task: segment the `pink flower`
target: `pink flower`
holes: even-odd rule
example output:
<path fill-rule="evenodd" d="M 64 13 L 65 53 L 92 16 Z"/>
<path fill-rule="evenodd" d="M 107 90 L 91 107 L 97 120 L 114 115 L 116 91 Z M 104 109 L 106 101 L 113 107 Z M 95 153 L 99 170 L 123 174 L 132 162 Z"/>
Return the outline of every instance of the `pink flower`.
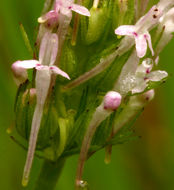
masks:
<path fill-rule="evenodd" d="M 59 14 L 61 14 L 66 15 L 71 17 L 72 11 L 73 11 L 82 15 L 86 16 L 90 16 L 90 11 L 89 13 L 88 9 L 83 6 L 76 4 L 72 3 L 75 1 L 71 0 L 56 0 L 54 5 L 54 9 L 50 11 L 44 15 L 37 19 L 39 23 L 43 23 L 47 22 L 47 25 L 50 26 L 51 26 L 57 23 L 58 22 Z"/>
<path fill-rule="evenodd" d="M 39 61 L 37 60 L 31 60 L 19 61 L 15 62 L 12 66 L 15 70 L 19 70 L 18 74 L 26 73 L 26 69 L 34 68 L 37 70 L 36 75 L 35 81 L 36 93 L 36 98 L 37 98 L 35 110 L 33 116 L 31 129 L 29 142 L 29 146 L 27 155 L 27 159 L 25 164 L 22 183 L 24 187 L 25 186 L 27 185 L 31 168 L 34 156 L 34 153 L 36 148 L 36 144 L 42 118 L 44 107 L 44 106 L 48 93 L 50 87 L 51 79 L 52 74 L 57 74 L 62 76 L 68 79 L 70 79 L 67 73 L 66 73 L 57 67 L 53 65 L 56 59 L 58 46 L 58 39 L 57 35 L 49 32 L 44 35 L 44 36 L 41 43 L 39 55 Z"/>
<path fill-rule="evenodd" d="M 60 75 L 68 79 L 70 79 L 67 73 L 66 73 L 57 67 L 53 65 L 56 59 L 57 54 L 58 40 L 57 36 L 56 34 L 46 33 L 42 41 L 40 48 L 39 56 L 39 60 L 32 60 L 16 61 L 12 66 L 12 71 L 13 69 L 15 76 L 17 72 L 17 74 L 22 76 L 25 74 L 26 77 L 26 69 L 29 69 L 34 68 L 37 70 L 44 70 L 46 69 L 50 71 L 50 74 L 53 74 L 52 73 Z"/>
<path fill-rule="evenodd" d="M 115 30 L 115 34 L 120 35 L 125 35 L 133 37 L 135 40 L 137 55 L 137 56 L 141 58 L 145 56 L 147 49 L 147 42 L 152 53 L 152 55 L 154 55 L 154 51 L 153 50 L 151 41 L 151 37 L 148 31 L 143 31 L 142 33 L 138 32 L 136 26 L 130 25 L 124 25 L 119 27 Z"/>
<path fill-rule="evenodd" d="M 135 73 L 134 79 L 134 84 L 132 90 L 132 94 L 140 93 L 144 91 L 148 85 L 148 82 L 152 81 L 153 82 L 157 82 L 162 80 L 168 76 L 167 72 L 159 70 L 153 71 L 151 71 L 153 67 L 153 63 L 148 59 L 147 59 L 143 61 L 141 65 L 139 65 Z"/>
<path fill-rule="evenodd" d="M 153 56 L 154 54 L 154 52 L 152 46 L 151 37 L 148 31 L 153 25 L 157 24 L 162 14 L 162 12 L 157 6 L 153 6 L 147 14 L 139 19 L 139 21 L 134 25 L 124 25 L 120 26 L 115 30 L 115 34 L 123 36 L 129 36 L 134 38 L 136 46 L 137 56 L 141 58 L 145 56 L 147 49 L 147 43 L 152 53 Z"/>
<path fill-rule="evenodd" d="M 62 14 L 66 14 L 70 11 L 73 11 L 82 15 L 86 16 L 90 16 L 90 11 L 89 13 L 88 9 L 83 6 L 76 4 L 72 3 L 75 1 L 73 0 L 56 0 L 55 5 L 55 11 L 60 12 Z"/>

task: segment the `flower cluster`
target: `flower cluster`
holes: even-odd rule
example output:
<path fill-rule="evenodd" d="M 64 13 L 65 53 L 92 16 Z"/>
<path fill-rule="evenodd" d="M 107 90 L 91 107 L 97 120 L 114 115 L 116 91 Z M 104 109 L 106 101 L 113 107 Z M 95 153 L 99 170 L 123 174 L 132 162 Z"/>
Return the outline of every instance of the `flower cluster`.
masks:
<path fill-rule="evenodd" d="M 44 114 L 45 110 L 54 115 L 56 123 L 52 124 L 50 118 L 48 126 L 43 127 L 50 129 L 48 144 L 41 150 L 44 154 L 44 158 L 56 163 L 59 158 L 65 158 L 69 155 L 80 153 L 76 180 L 76 188 L 82 188 L 82 177 L 85 160 L 95 152 L 102 148 L 114 145 L 117 132 L 122 130 L 126 124 L 131 123 L 154 96 L 154 88 L 167 79 L 167 72 L 159 70 L 155 70 L 156 65 L 154 64 L 159 58 L 159 54 L 168 42 L 172 39 L 174 30 L 174 0 L 161 0 L 158 4 L 153 6 L 150 10 L 135 23 L 133 18 L 128 20 L 126 14 L 131 15 L 129 11 L 133 11 L 134 3 L 125 1 L 106 1 L 92 0 L 84 2 L 85 6 L 80 5 L 81 1 L 75 4 L 73 0 L 55 0 L 46 2 L 46 8 L 50 8 L 37 19 L 40 25 L 36 42 L 37 47 L 39 51 L 38 59 L 27 60 L 23 61 L 16 61 L 12 66 L 15 80 L 19 86 L 19 94 L 24 93 L 26 100 L 31 91 L 36 97 L 36 102 L 32 101 L 34 105 L 34 111 L 32 111 L 32 118 L 28 152 L 23 177 L 23 186 L 27 185 L 40 131 L 44 122 Z M 20 99 L 25 97 L 20 95 L 17 99 L 17 106 L 24 110 L 30 106 Z M 115 6 L 123 16 L 115 21 Z M 28 69 L 34 69 L 32 81 L 28 79 Z M 73 18 L 73 12 L 84 16 L 77 15 Z M 151 53 L 146 53 L 149 46 Z M 121 39 L 115 36 L 126 36 Z M 77 43 L 71 43 L 75 39 Z M 20 91 L 25 88 L 26 92 Z M 117 29 L 114 28 L 117 22 Z M 60 74 L 60 78 L 55 76 Z M 19 102 L 23 102 L 21 107 Z M 47 135 L 47 131 L 42 134 Z"/>

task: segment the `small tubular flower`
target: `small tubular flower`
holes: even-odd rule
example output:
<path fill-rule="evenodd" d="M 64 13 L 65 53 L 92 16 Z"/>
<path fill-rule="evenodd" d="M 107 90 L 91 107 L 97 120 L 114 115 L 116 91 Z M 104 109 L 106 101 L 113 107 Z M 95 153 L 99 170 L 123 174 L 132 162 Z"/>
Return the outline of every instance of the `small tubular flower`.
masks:
<path fill-rule="evenodd" d="M 72 3 L 75 1 L 71 0 L 56 0 L 54 5 L 54 9 L 50 11 L 44 15 L 38 18 L 38 22 L 41 23 L 45 23 L 46 21 L 48 26 L 53 26 L 57 23 L 58 23 L 59 14 L 68 15 L 71 17 L 71 11 L 73 11 L 82 15 L 86 16 L 90 16 L 90 11 L 89 13 L 88 9 L 83 6 Z"/>
<path fill-rule="evenodd" d="M 152 55 L 154 55 L 154 52 L 152 46 L 151 37 L 148 31 L 152 26 L 152 25 L 157 23 L 162 14 L 162 12 L 156 7 L 158 6 L 153 6 L 147 14 L 141 18 L 140 19 L 135 25 L 124 25 L 120 26 L 115 30 L 115 34 L 123 36 L 129 36 L 134 38 L 135 40 L 136 49 L 137 53 L 137 56 L 141 58 L 145 56 L 147 49 L 147 43 L 151 51 Z"/>
<path fill-rule="evenodd" d="M 31 168 L 34 156 L 34 151 L 35 153 L 37 139 L 39 131 L 43 113 L 44 105 L 46 100 L 50 85 L 51 79 L 51 75 L 53 74 L 57 74 L 62 76 L 68 79 L 70 79 L 67 73 L 66 73 L 57 67 L 53 65 L 56 59 L 58 47 L 58 38 L 56 34 L 50 33 L 49 32 L 45 34 L 43 39 L 41 43 L 39 55 L 39 61 L 35 60 L 18 61 L 14 63 L 12 67 L 21 70 L 22 68 L 25 73 L 27 68 L 28 69 L 33 68 L 37 69 L 35 82 L 36 86 L 36 99 L 37 97 L 36 105 L 32 121 L 32 123 L 29 142 L 29 148 L 28 150 L 26 163 L 24 169 L 22 184 L 25 186 L 27 185 Z"/>
<path fill-rule="evenodd" d="M 77 189 L 82 186 L 81 185 L 84 166 L 85 161 L 87 157 L 88 152 L 91 144 L 91 142 L 96 130 L 101 123 L 108 117 L 109 117 L 112 112 L 114 111 L 120 106 L 122 97 L 121 96 L 118 92 L 114 91 L 109 91 L 105 96 L 102 102 L 96 109 L 93 115 L 84 137 L 81 148 L 78 165 L 76 177 L 76 187 Z"/>
<path fill-rule="evenodd" d="M 124 25 L 119 27 L 115 30 L 115 34 L 120 35 L 125 35 L 129 36 L 134 37 L 136 46 L 137 55 L 141 58 L 145 56 L 147 49 L 147 42 L 151 51 L 152 55 L 154 55 L 154 51 L 153 50 L 151 41 L 151 37 L 148 31 L 145 31 L 142 33 L 137 32 L 136 26 L 126 25 Z"/>
<path fill-rule="evenodd" d="M 42 41 L 40 48 L 39 56 L 39 60 L 32 60 L 16 61 L 16 62 L 12 64 L 12 70 L 13 70 L 15 75 L 19 75 L 22 77 L 24 74 L 26 79 L 26 69 L 30 69 L 34 68 L 37 70 L 46 70 L 46 69 L 50 71 L 50 74 L 53 74 L 52 73 L 60 75 L 68 79 L 70 79 L 68 75 L 63 71 L 57 67 L 53 65 L 56 59 L 58 42 L 58 39 L 56 34 L 46 33 Z"/>
<path fill-rule="evenodd" d="M 148 58 L 143 61 L 142 64 L 141 64 L 137 66 L 138 61 L 133 53 L 132 57 L 131 55 L 124 67 L 120 76 L 120 77 L 116 83 L 114 89 L 115 90 L 119 91 L 121 94 L 125 96 L 128 92 L 132 92 L 132 94 L 140 93 L 144 91 L 148 85 L 148 84 L 150 81 L 155 82 L 161 81 L 162 80 L 168 76 L 168 73 L 164 71 L 159 70 L 153 71 L 151 71 L 153 67 L 153 63 L 152 59 Z"/>
<path fill-rule="evenodd" d="M 159 70 L 153 71 L 151 71 L 153 67 L 153 63 L 149 60 L 151 59 L 147 59 L 143 61 L 141 65 L 139 65 L 136 71 L 135 76 L 134 86 L 131 91 L 132 91 L 133 94 L 143 92 L 147 86 L 149 81 L 155 82 L 160 81 L 168 76 L 167 72 Z"/>
<path fill-rule="evenodd" d="M 83 6 L 76 4 L 72 3 L 75 1 L 73 0 L 56 0 L 55 7 L 56 11 L 60 12 L 62 14 L 66 14 L 70 11 L 73 11 L 85 16 L 90 16 L 90 11 L 89 13 L 88 9 Z"/>

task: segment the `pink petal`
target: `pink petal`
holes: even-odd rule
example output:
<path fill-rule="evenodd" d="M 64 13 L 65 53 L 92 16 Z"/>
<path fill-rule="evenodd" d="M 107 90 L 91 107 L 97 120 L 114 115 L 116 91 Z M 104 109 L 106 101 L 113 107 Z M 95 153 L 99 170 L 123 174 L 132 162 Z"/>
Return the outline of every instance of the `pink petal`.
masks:
<path fill-rule="evenodd" d="M 23 61 L 17 61 L 14 63 L 13 63 L 12 67 L 18 69 L 16 68 L 21 68 L 28 69 L 33 68 L 40 64 L 39 61 L 35 60 L 25 60 Z"/>
<path fill-rule="evenodd" d="M 155 64 L 158 65 L 159 61 L 159 60 L 160 59 L 158 55 L 155 60 Z"/>
<path fill-rule="evenodd" d="M 140 59 L 141 58 L 145 56 L 147 50 L 147 46 L 146 37 L 145 39 L 144 35 L 139 35 L 136 37 L 135 38 L 136 47 L 137 55 Z"/>
<path fill-rule="evenodd" d="M 120 35 L 126 35 L 131 36 L 136 34 L 135 30 L 135 26 L 131 25 L 121 25 L 123 26 L 119 26 L 115 31 L 115 34 Z"/>
<path fill-rule="evenodd" d="M 53 65 L 56 60 L 58 49 L 58 38 L 57 34 L 52 34 L 51 37 L 50 42 L 51 42 L 50 46 L 52 47 L 51 52 L 50 66 L 51 65 Z"/>
<path fill-rule="evenodd" d="M 144 36 L 146 39 L 148 43 L 148 45 L 151 51 L 153 57 L 154 55 L 154 51 L 152 46 L 151 37 L 149 33 L 150 32 L 148 32 L 144 34 Z"/>
<path fill-rule="evenodd" d="M 53 10 L 50 11 L 44 15 L 38 18 L 38 22 L 41 23 L 43 23 L 50 19 L 54 18 L 58 16 L 57 12 Z"/>
<path fill-rule="evenodd" d="M 41 65 L 42 64 L 36 66 L 36 70 L 49 70 L 49 66 Z"/>
<path fill-rule="evenodd" d="M 54 11 L 56 10 L 52 10 L 50 11 L 44 15 L 38 18 L 38 22 L 41 23 L 45 23 L 46 21 L 47 27 L 51 27 L 56 25 L 58 22 L 58 12 Z"/>
<path fill-rule="evenodd" d="M 70 80 L 70 79 L 69 75 L 57 67 L 55 66 L 51 66 L 50 69 L 53 73 L 60 75 Z"/>
<path fill-rule="evenodd" d="M 56 12 L 60 12 L 59 11 L 61 7 L 62 5 L 63 7 L 63 2 L 60 0 L 56 0 L 54 5 L 54 9 Z"/>
<path fill-rule="evenodd" d="M 68 8 L 82 15 L 87 16 L 89 17 L 90 15 L 90 13 L 88 9 L 83 6 L 77 5 L 78 4 L 73 4 Z"/>
<path fill-rule="evenodd" d="M 45 34 L 41 42 L 39 54 L 39 62 L 42 64 L 45 54 L 48 44 L 51 34 L 52 33 L 49 32 L 45 33 Z"/>
<path fill-rule="evenodd" d="M 53 65 L 56 59 L 58 48 L 58 39 L 57 34 L 53 33 L 47 32 L 44 36 L 41 43 L 39 55 L 39 62 L 44 65 Z"/>

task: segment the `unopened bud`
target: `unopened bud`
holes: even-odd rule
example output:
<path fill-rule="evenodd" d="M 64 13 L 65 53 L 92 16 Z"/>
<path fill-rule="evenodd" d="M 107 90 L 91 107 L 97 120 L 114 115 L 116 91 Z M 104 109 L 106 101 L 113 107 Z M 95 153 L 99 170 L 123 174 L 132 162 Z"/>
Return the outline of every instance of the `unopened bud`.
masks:
<path fill-rule="evenodd" d="M 141 101 L 146 103 L 147 101 L 147 103 L 151 101 L 154 97 L 155 96 L 155 92 L 154 89 L 152 89 L 140 95 L 139 96 L 139 97 Z"/>
<path fill-rule="evenodd" d="M 121 103 L 121 99 L 122 99 L 121 95 L 117 92 L 113 91 L 109 91 L 111 92 L 108 92 L 104 98 L 104 109 L 111 110 L 116 110 L 119 106 Z"/>
<path fill-rule="evenodd" d="M 24 92 L 22 100 L 23 105 L 24 105 L 27 97 L 27 95 L 29 95 L 29 99 L 28 100 L 31 105 L 34 101 L 36 97 L 36 89 L 34 88 L 30 88 L 32 89 L 28 89 Z"/>

